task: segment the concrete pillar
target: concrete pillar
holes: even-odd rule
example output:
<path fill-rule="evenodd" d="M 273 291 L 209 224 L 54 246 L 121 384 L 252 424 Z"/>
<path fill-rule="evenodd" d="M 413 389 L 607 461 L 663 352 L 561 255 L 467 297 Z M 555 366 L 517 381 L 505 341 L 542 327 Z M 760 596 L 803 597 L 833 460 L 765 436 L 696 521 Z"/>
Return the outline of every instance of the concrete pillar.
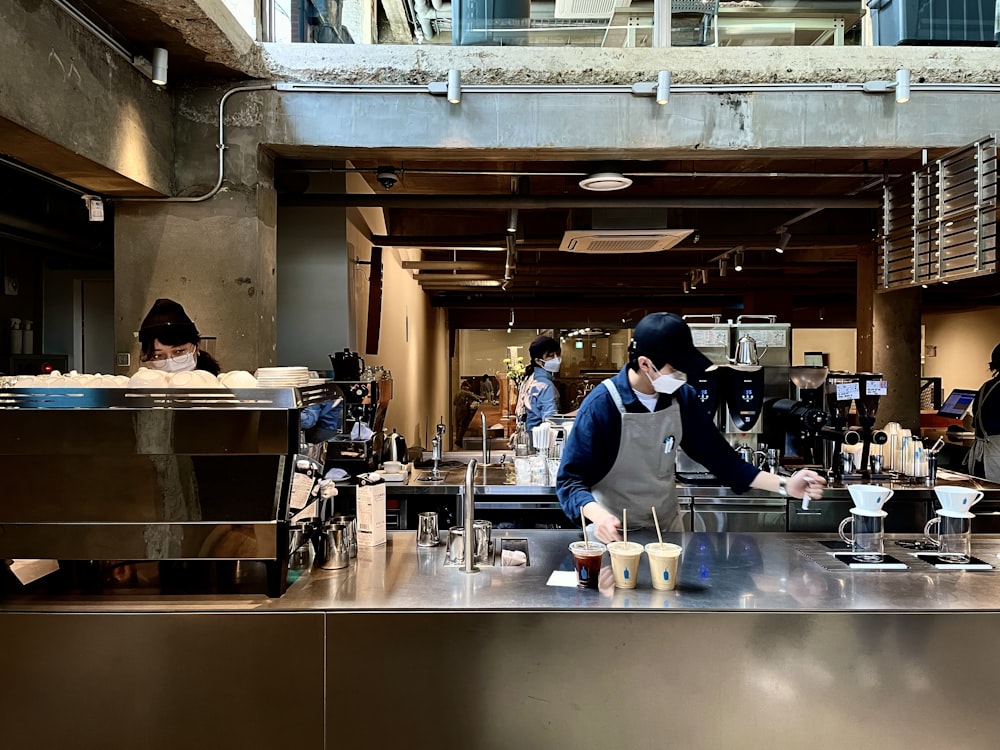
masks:
<path fill-rule="evenodd" d="M 132 368 L 118 367 L 118 373 L 136 369 L 139 346 L 134 334 L 154 299 L 167 296 L 183 304 L 203 335 L 217 337 L 215 352 L 224 370 L 253 369 L 274 363 L 276 343 L 276 197 L 272 182 L 273 166 L 270 155 L 259 148 L 259 103 L 252 92 L 232 96 L 226 112 L 225 140 L 227 145 L 224 188 L 214 197 L 201 202 L 185 203 L 162 201 L 120 202 L 115 205 L 116 352 L 132 354 Z M 208 193 L 217 180 L 218 104 L 222 89 L 182 92 L 175 116 L 175 181 L 180 195 L 200 196 Z"/>
<path fill-rule="evenodd" d="M 919 391 L 921 348 L 921 296 L 919 288 L 898 290 L 874 295 L 873 307 L 874 329 L 873 338 L 874 370 L 883 374 L 888 383 L 888 394 L 880 402 L 876 424 L 881 425 L 891 421 L 899 422 L 902 427 L 917 431 L 920 426 Z"/>
<path fill-rule="evenodd" d="M 356 253 L 348 241 L 346 209 L 331 207 L 287 207 L 279 207 L 278 256 L 278 291 L 281 301 L 281 314 L 277 327 L 279 347 L 276 361 L 282 365 L 303 365 L 320 370 L 331 369 L 329 355 L 346 347 L 361 351 L 352 335 L 354 329 L 350 307 L 350 266 Z M 327 189 L 344 191 L 344 174 L 324 176 L 323 181 Z"/>

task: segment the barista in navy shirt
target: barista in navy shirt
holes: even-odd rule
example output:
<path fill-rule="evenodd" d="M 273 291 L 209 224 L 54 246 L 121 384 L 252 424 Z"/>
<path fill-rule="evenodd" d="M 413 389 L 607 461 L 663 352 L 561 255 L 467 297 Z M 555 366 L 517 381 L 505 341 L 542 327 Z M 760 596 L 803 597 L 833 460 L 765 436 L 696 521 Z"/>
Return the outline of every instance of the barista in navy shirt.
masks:
<path fill-rule="evenodd" d="M 656 507 L 659 522 L 663 530 L 681 530 L 675 483 L 675 459 L 680 448 L 738 493 L 753 487 L 793 497 L 821 498 L 826 480 L 811 470 L 801 470 L 789 477 L 763 472 L 741 459 L 726 441 L 698 401 L 694 389 L 686 383 L 686 376 L 700 374 L 711 366 L 711 362 L 695 348 L 689 327 L 679 316 L 669 313 L 653 313 L 639 321 L 629 347 L 629 361 L 615 377 L 594 388 L 583 401 L 564 448 L 557 480 L 557 496 L 566 515 L 574 521 L 582 516 L 593 522 L 595 536 L 602 542 L 621 540 L 621 510 L 627 508 L 630 528 L 653 528 L 652 507 Z"/>

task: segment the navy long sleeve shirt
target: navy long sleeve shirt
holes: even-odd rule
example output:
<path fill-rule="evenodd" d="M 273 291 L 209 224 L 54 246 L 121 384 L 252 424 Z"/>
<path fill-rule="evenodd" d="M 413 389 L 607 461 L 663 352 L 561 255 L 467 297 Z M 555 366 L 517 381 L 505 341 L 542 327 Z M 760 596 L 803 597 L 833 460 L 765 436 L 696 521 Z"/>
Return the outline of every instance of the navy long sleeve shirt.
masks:
<path fill-rule="evenodd" d="M 606 388 L 601 385 L 592 390 L 581 405 L 565 445 L 557 480 L 557 495 L 562 508 L 569 518 L 575 520 L 580 517 L 582 508 L 594 499 L 591 489 L 609 473 L 618 455 L 621 436 L 621 415 Z M 673 395 L 660 394 L 655 411 L 665 409 L 676 399 L 680 407 L 683 430 L 681 446 L 688 456 L 702 464 L 737 493 L 746 492 L 760 470 L 740 458 L 727 442 L 698 400 L 694 388 L 686 384 Z M 630 413 L 649 413 L 630 387 L 626 366 L 612 379 L 622 398 L 624 409 Z M 636 446 L 627 447 L 631 450 L 660 450 L 661 446 Z"/>

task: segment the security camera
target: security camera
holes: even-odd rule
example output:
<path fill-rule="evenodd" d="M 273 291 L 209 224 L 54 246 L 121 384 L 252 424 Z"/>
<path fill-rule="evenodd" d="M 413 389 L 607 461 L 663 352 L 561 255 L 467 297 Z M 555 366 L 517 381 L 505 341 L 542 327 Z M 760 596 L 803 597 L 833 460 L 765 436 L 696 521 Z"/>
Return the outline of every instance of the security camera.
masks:
<path fill-rule="evenodd" d="M 387 190 L 391 189 L 397 184 L 399 179 L 394 168 L 392 167 L 379 167 L 377 171 L 376 178 L 383 188 Z"/>

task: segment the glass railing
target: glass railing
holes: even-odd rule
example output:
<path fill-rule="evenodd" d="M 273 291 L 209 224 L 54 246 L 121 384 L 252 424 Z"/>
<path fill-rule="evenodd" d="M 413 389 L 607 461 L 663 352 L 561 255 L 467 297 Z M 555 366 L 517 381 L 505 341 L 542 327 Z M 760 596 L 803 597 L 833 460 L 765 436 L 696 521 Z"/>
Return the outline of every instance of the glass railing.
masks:
<path fill-rule="evenodd" d="M 225 0 L 245 28 L 261 28 L 262 41 L 336 44 L 345 43 L 408 44 L 471 46 L 607 47 L 612 48 L 666 46 L 667 33 L 661 33 L 657 45 L 653 0 L 381 0 L 375 4 L 359 0 L 264 0 L 260 4 L 239 0 Z M 996 0 L 672 0 L 669 21 L 665 2 L 655 22 L 670 27 L 669 46 L 799 46 L 892 45 L 903 43 L 996 45 Z"/>

